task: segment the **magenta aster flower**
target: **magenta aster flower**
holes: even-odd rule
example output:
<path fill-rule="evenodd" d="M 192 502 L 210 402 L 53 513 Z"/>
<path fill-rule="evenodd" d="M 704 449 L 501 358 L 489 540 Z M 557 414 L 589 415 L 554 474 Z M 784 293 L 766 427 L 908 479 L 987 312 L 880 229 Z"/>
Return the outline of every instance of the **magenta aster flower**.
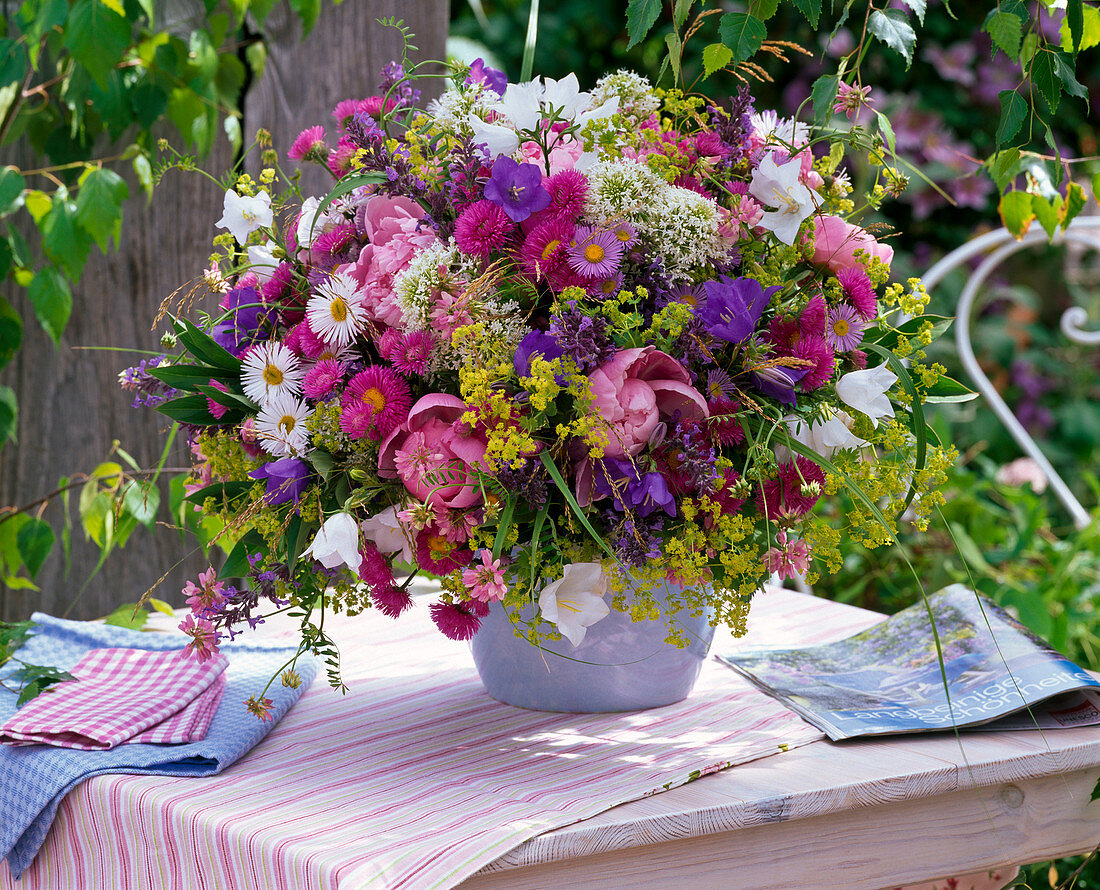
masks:
<path fill-rule="evenodd" d="M 519 260 L 521 267 L 527 274 L 537 277 L 545 277 L 564 263 L 566 247 L 574 237 L 575 227 L 572 221 L 552 219 L 534 227 L 527 236 L 519 251 Z"/>
<path fill-rule="evenodd" d="M 398 371 L 407 374 L 422 375 L 426 372 L 434 344 L 433 337 L 429 331 L 415 331 L 403 335 L 395 347 L 390 360 Z"/>
<path fill-rule="evenodd" d="M 228 411 L 227 407 L 217 402 L 208 395 L 206 399 L 208 410 L 212 417 L 219 421 Z M 221 382 L 210 378 L 209 385 L 213 388 L 224 393 L 229 391 L 227 386 Z"/>
<path fill-rule="evenodd" d="M 361 544 L 359 552 L 362 559 L 358 572 L 360 579 L 371 587 L 385 587 L 394 583 L 394 576 L 388 560 L 373 542 L 367 541 Z"/>
<path fill-rule="evenodd" d="M 871 321 L 878 313 L 877 298 L 873 287 L 864 269 L 858 265 L 840 270 L 836 275 L 847 299 L 863 319 Z"/>
<path fill-rule="evenodd" d="M 342 396 L 340 425 L 342 430 L 354 439 L 366 437 L 377 440 L 385 437 L 407 419 L 412 402 L 411 393 L 407 384 L 394 370 L 380 366 L 370 366 L 351 378 Z"/>
<path fill-rule="evenodd" d="M 574 169 L 566 169 L 555 174 L 547 180 L 546 187 L 552 199 L 550 212 L 555 218 L 572 224 L 583 214 L 589 190 L 588 181 L 584 174 Z"/>
<path fill-rule="evenodd" d="M 866 322 L 862 321 L 853 307 L 842 304 L 832 308 L 829 312 L 826 336 L 829 343 L 834 349 L 840 352 L 847 352 L 855 348 L 861 343 Z"/>
<path fill-rule="evenodd" d="M 306 372 L 303 382 L 303 394 L 308 398 L 314 400 L 321 400 L 333 392 L 343 379 L 346 372 L 344 364 L 334 359 L 323 359 Z"/>
<path fill-rule="evenodd" d="M 799 333 L 803 336 L 821 336 L 825 334 L 827 308 L 824 298 L 819 294 L 815 294 L 807 303 L 798 319 Z"/>
<path fill-rule="evenodd" d="M 472 604 L 457 604 L 442 602 L 437 602 L 430 605 L 430 613 L 433 621 L 444 635 L 451 639 L 459 641 L 468 641 L 474 636 L 480 625 L 480 620 L 473 610 Z"/>
<path fill-rule="evenodd" d="M 610 277 L 618 271 L 623 251 L 623 244 L 618 240 L 613 232 L 585 226 L 577 229 L 574 241 L 567 250 L 567 256 L 570 266 L 582 276 L 588 279 Z"/>
<path fill-rule="evenodd" d="M 449 540 L 436 523 L 429 523 L 418 533 L 415 541 L 417 564 L 432 574 L 445 575 L 455 570 L 469 565 L 473 558 L 473 553 L 469 548 Z"/>
<path fill-rule="evenodd" d="M 319 160 L 323 162 L 327 157 L 328 149 L 325 143 L 324 127 L 317 125 L 301 131 L 294 141 L 291 148 L 288 152 L 288 158 L 292 160 Z"/>
<path fill-rule="evenodd" d="M 504 208 L 489 200 L 481 200 L 467 206 L 462 212 L 456 221 L 454 234 L 457 245 L 463 252 L 474 256 L 485 257 L 503 247 L 514 226 Z"/>
<path fill-rule="evenodd" d="M 820 466 L 807 458 L 799 456 L 793 462 L 779 465 L 778 478 L 764 481 L 756 497 L 756 504 L 769 521 L 798 518 L 808 514 L 824 491 L 825 476 Z"/>
<path fill-rule="evenodd" d="M 551 196 L 542 183 L 542 173 L 538 165 L 530 163 L 521 164 L 506 155 L 500 155 L 494 163 L 491 176 L 485 185 L 484 197 L 502 208 L 513 222 L 521 222 L 534 213 L 544 209 L 551 204 Z"/>
<path fill-rule="evenodd" d="M 800 369 L 805 371 L 799 382 L 803 391 L 807 392 L 821 387 L 832 377 L 835 370 L 835 354 L 824 337 L 811 336 L 799 339 L 794 345 L 792 352 L 794 357 L 812 362 L 809 366 L 804 366 Z"/>
<path fill-rule="evenodd" d="M 372 588 L 370 595 L 371 603 L 380 611 L 388 617 L 395 618 L 412 605 L 412 598 L 409 592 L 392 583 L 386 586 Z"/>

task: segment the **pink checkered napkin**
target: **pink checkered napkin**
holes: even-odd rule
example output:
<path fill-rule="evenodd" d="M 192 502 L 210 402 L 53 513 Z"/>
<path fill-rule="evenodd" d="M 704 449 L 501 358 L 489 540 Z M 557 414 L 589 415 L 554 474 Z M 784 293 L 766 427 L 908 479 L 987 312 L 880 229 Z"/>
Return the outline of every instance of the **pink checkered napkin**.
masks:
<path fill-rule="evenodd" d="M 181 744 L 200 741 L 205 738 L 226 686 L 227 678 L 224 672 L 217 676 L 212 684 L 189 704 L 176 714 L 125 741 L 124 744 L 136 743 L 151 744 Z"/>
<path fill-rule="evenodd" d="M 12 744 L 35 743 L 88 750 L 107 750 L 157 726 L 155 736 L 174 741 L 188 733 L 203 719 L 208 723 L 213 711 L 210 700 L 199 704 L 186 718 L 179 715 L 214 684 L 224 671 L 228 661 L 222 654 L 204 663 L 183 654 L 183 650 L 163 651 L 112 648 L 89 651 L 70 672 L 77 679 L 56 684 L 47 692 L 31 700 L 0 727 L 0 742 Z M 159 724 L 176 717 L 162 732 Z"/>

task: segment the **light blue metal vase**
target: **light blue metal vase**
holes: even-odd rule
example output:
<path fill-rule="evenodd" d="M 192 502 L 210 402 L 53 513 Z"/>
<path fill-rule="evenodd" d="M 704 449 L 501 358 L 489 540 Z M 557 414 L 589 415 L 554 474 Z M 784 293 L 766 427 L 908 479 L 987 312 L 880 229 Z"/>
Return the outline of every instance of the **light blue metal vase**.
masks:
<path fill-rule="evenodd" d="M 658 707 L 681 701 L 689 695 L 709 650 L 714 632 L 707 613 L 695 618 L 685 612 L 676 617 L 691 644 L 683 649 L 666 644 L 667 626 L 664 620 L 632 622 L 628 614 L 615 611 L 588 628 L 580 645 L 575 647 L 566 639 L 544 643 L 541 649 L 516 636 L 503 606 L 494 602 L 471 642 L 472 653 L 483 684 L 491 697 L 509 705 L 538 710 L 581 713 L 630 711 Z M 521 614 L 528 620 L 535 610 L 530 606 Z"/>

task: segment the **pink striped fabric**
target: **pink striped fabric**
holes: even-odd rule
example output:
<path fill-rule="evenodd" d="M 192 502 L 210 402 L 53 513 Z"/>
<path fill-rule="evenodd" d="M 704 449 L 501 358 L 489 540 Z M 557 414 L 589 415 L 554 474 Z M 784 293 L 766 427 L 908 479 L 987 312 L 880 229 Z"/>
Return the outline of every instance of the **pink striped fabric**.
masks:
<path fill-rule="evenodd" d="M 735 764 L 820 739 L 821 734 L 716 661 L 706 665 L 695 693 L 685 703 L 655 710 L 614 715 L 569 715 L 525 711 L 496 703 L 481 690 L 466 647 L 441 639 L 422 604 L 396 622 L 374 614 L 326 620 L 326 628 L 341 645 L 346 696 L 316 683 L 261 744 L 223 774 L 200 780 L 109 775 L 83 782 L 64 800 L 43 849 L 17 884 L 0 864 L 0 887 L 37 890 L 85 887 L 227 888 L 258 887 L 279 890 L 452 887 L 530 837 Z M 776 593 L 760 596 L 750 620 L 775 632 L 755 635 L 756 643 L 799 644 L 837 638 L 874 623 L 880 616 L 798 595 Z"/>
<path fill-rule="evenodd" d="M 182 650 L 158 652 L 136 649 L 107 648 L 89 651 L 70 672 L 76 679 L 59 683 L 20 708 L 0 729 L 0 744 L 43 744 L 86 750 L 107 750 L 127 741 L 178 743 L 203 738 L 224 688 L 225 657 L 220 655 L 205 662 L 184 655 Z"/>

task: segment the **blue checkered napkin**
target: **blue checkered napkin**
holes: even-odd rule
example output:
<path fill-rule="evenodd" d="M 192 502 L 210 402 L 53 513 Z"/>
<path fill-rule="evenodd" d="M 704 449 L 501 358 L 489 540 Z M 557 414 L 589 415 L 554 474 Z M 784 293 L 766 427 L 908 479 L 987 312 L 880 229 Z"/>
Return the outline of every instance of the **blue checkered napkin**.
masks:
<path fill-rule="evenodd" d="M 303 682 L 297 690 L 274 683 L 266 694 L 273 700 L 272 719 L 264 723 L 246 710 L 245 701 L 260 690 L 294 653 L 294 646 L 236 641 L 220 647 L 229 659 L 226 689 L 205 740 L 179 745 L 128 744 L 104 751 L 87 751 L 46 746 L 0 747 L 0 858 L 5 858 L 14 877 L 18 878 L 29 865 L 45 839 L 64 794 L 80 782 L 98 774 L 125 773 L 176 776 L 206 776 L 221 772 L 260 742 L 315 678 L 318 663 L 311 659 L 301 659 L 297 669 Z M 180 648 L 178 635 L 146 633 L 106 625 L 64 620 L 38 613 L 31 617 L 38 627 L 18 653 L 23 661 L 69 669 L 89 650 L 116 647 L 161 651 Z M 0 688 L 0 725 L 15 712 L 16 694 Z"/>

